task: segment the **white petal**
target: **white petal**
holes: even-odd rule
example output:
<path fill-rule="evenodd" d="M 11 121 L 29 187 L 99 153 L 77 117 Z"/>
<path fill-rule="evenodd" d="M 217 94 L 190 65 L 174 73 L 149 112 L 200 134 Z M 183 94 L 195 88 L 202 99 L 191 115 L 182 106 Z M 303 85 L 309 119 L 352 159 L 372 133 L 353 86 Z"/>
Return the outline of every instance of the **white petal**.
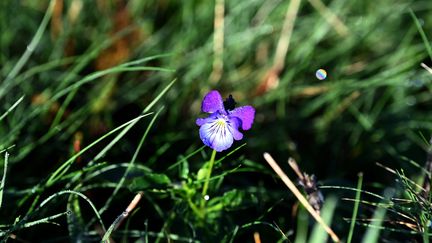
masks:
<path fill-rule="evenodd" d="M 200 137 L 203 143 L 219 152 L 230 148 L 233 142 L 233 136 L 230 130 L 229 125 L 225 119 L 221 117 L 211 120 L 204 124 L 200 128 Z"/>

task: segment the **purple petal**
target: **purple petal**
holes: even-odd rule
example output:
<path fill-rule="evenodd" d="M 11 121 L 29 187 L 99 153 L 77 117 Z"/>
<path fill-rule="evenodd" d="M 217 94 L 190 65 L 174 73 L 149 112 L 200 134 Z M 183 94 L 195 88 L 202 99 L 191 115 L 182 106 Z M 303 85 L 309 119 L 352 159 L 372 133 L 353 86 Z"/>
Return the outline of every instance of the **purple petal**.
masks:
<path fill-rule="evenodd" d="M 200 137 L 204 144 L 212 148 L 218 152 L 220 152 L 229 148 L 230 148 L 233 142 L 233 136 L 230 131 L 230 124 L 224 118 L 218 117 L 214 117 L 210 118 L 207 118 L 205 123 L 202 124 L 199 131 Z"/>
<path fill-rule="evenodd" d="M 225 113 L 225 110 L 223 104 L 223 100 L 219 92 L 215 90 L 213 90 L 206 94 L 207 95 L 203 98 L 202 105 L 202 111 L 208 113 L 213 113 L 219 111 L 222 113 Z"/>
<path fill-rule="evenodd" d="M 255 114 L 255 109 L 251 106 L 241 106 L 243 107 L 239 107 L 231 111 L 229 114 L 230 117 L 235 117 L 241 120 L 241 126 L 243 130 L 249 130 L 251 127 L 253 123 Z"/>
<path fill-rule="evenodd" d="M 197 118 L 196 121 L 196 125 L 201 126 L 205 123 L 208 118 Z"/>
<path fill-rule="evenodd" d="M 234 117 L 232 117 L 229 121 L 229 129 L 232 134 L 234 139 L 237 140 L 241 140 L 243 137 L 243 135 L 238 129 L 241 123 L 241 122 L 238 118 Z"/>
<path fill-rule="evenodd" d="M 204 124 L 204 123 L 213 121 L 215 119 L 220 116 L 218 113 L 213 113 L 215 114 L 211 114 L 206 118 L 197 118 L 196 121 L 196 125 L 201 126 Z"/>

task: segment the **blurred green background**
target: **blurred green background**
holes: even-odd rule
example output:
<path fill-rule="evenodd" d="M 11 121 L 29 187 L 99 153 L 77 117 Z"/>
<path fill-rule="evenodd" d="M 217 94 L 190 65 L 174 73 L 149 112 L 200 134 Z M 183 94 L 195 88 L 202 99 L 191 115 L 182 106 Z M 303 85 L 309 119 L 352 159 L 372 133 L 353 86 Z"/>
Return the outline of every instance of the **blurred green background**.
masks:
<path fill-rule="evenodd" d="M 0 151 L 9 150 L 10 156 L 2 206 L 0 210 L 0 225 L 9 229 L 16 219 L 25 217 L 31 207 L 55 192 L 73 188 L 77 185 L 95 187 L 85 193 L 99 209 L 111 194 L 113 186 L 124 172 L 124 168 L 81 183 L 66 176 L 52 185 L 34 190 L 35 186 L 46 181 L 62 164 L 77 152 L 116 127 L 138 116 L 160 94 L 164 94 L 150 111 L 156 112 L 163 107 L 147 136 L 135 163 L 167 176 L 173 184 L 196 179 L 196 174 L 210 154 L 210 148 L 202 148 L 195 119 L 204 115 L 200 112 L 201 99 L 211 89 L 218 89 L 225 98 L 231 93 L 240 105 L 253 105 L 257 111 L 253 128 L 245 133 L 245 139 L 235 143 L 231 150 L 217 156 L 221 157 L 238 148 L 218 165 L 215 173 L 224 176 L 214 191 L 218 196 L 235 189 L 240 202 L 215 217 L 211 227 L 203 227 L 193 221 L 190 210 L 176 194 L 173 186 L 161 193 L 151 186 L 141 208 L 117 239 L 139 239 L 139 235 L 130 236 L 137 230 L 181 235 L 188 239 L 220 241 L 239 229 L 233 240 L 252 240 L 252 231 L 259 231 L 265 243 L 283 239 L 275 224 L 293 240 L 296 233 L 296 216 L 291 211 L 296 200 L 269 168 L 261 154 L 269 151 L 292 179 L 297 178 L 285 161 L 293 156 L 305 172 L 316 175 L 321 185 L 356 186 L 358 172 L 364 172 L 364 186 L 380 195 L 385 187 L 395 187 L 395 176 L 374 164 L 379 162 L 393 169 L 402 170 L 412 178 L 422 177 L 421 170 L 411 164 L 410 160 L 424 165 L 432 123 L 430 112 L 432 77 L 420 64 L 432 65 L 429 37 L 432 29 L 431 3 L 425 0 L 289 1 L 278 0 L 224 1 L 125 0 L 97 1 L 77 0 L 36 1 L 30 0 L 1 0 L 0 5 L 0 115 Z M 98 155 L 112 140 L 103 141 L 82 154 L 71 167 L 70 171 L 79 172 L 87 168 L 88 163 L 103 163 L 100 168 L 130 162 L 151 119 L 146 117 L 141 120 L 103 156 Z M 61 219 L 58 226 L 42 224 L 19 231 L 16 236 L 26 240 L 60 241 L 74 237 L 69 227 L 80 224 Z M 103 219 L 109 225 L 134 196 L 134 190 L 125 186 L 114 199 Z M 332 225 L 341 236 L 347 235 L 349 223 L 342 219 L 351 216 L 353 202 L 339 200 Z M 354 197 L 353 191 L 323 190 L 324 196 Z M 182 174 L 169 167 L 187 157 L 188 173 Z M 315 72 L 322 67 L 329 74 L 325 80 L 316 79 Z M 34 214 L 35 220 L 55 213 L 45 209 Z M 65 198 L 56 201 L 50 210 L 66 207 Z M 80 220 L 87 222 L 94 215 L 88 207 Z M 400 236 L 388 231 L 382 236 L 390 240 Z M 218 16 L 215 12 L 218 2 L 225 12 Z M 219 34 L 214 27 L 215 22 L 224 24 Z M 88 240 L 98 240 L 93 227 Z M 148 61 L 121 66 L 148 57 Z M 359 225 L 358 240 L 365 228 Z M 263 223 L 252 225 L 255 221 L 268 222 L 271 227 Z M 372 211 L 366 209 L 360 213 L 370 215 Z M 167 93 L 162 92 L 175 79 Z M 401 234 L 408 239 L 415 236 Z M 294 3 L 299 2 L 298 13 Z"/>

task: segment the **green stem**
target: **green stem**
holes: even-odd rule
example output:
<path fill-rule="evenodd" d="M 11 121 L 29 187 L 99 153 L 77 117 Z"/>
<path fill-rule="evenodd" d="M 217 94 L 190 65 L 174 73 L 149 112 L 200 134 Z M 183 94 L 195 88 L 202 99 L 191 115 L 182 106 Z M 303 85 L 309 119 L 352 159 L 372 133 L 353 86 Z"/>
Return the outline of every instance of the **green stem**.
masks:
<path fill-rule="evenodd" d="M 210 163 L 209 167 L 207 171 L 207 176 L 206 176 L 203 188 L 201 201 L 201 205 L 200 205 L 202 210 L 204 210 L 205 204 L 206 202 L 205 197 L 207 194 L 207 192 L 211 175 L 213 166 L 215 161 L 216 151 L 217 150 L 213 150 L 209 163 Z"/>
<path fill-rule="evenodd" d="M 188 198 L 188 203 L 191 208 L 199 217 L 199 218 L 203 218 L 204 217 L 202 211 L 198 209 L 198 207 L 194 204 L 190 198 Z"/>
<path fill-rule="evenodd" d="M 356 196 L 354 206 L 353 212 L 351 220 L 350 228 L 348 237 L 346 242 L 349 243 L 351 243 L 352 238 L 357 217 L 358 210 L 360 201 L 362 184 L 363 180 L 363 173 L 359 173 L 358 176 L 358 180 Z"/>

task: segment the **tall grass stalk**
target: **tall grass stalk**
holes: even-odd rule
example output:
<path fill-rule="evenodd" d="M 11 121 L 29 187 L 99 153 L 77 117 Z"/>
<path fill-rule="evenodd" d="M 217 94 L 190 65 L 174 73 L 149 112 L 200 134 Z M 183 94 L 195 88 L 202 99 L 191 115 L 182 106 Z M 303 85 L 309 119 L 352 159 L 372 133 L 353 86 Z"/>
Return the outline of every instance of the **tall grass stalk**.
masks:
<path fill-rule="evenodd" d="M 358 210 L 361 196 L 361 191 L 363 179 L 363 174 L 361 173 L 358 174 L 358 179 L 356 195 L 354 205 L 353 212 L 350 225 L 349 232 L 347 239 L 347 243 L 350 243 L 352 239 L 354 232 L 355 225 L 357 217 Z"/>
<path fill-rule="evenodd" d="M 3 199 L 4 189 L 5 185 L 7 170 L 8 166 L 9 154 L 8 152 L 5 152 L 3 167 L 3 173 L 2 178 L 0 182 L 0 208 L 1 210 Z"/>

